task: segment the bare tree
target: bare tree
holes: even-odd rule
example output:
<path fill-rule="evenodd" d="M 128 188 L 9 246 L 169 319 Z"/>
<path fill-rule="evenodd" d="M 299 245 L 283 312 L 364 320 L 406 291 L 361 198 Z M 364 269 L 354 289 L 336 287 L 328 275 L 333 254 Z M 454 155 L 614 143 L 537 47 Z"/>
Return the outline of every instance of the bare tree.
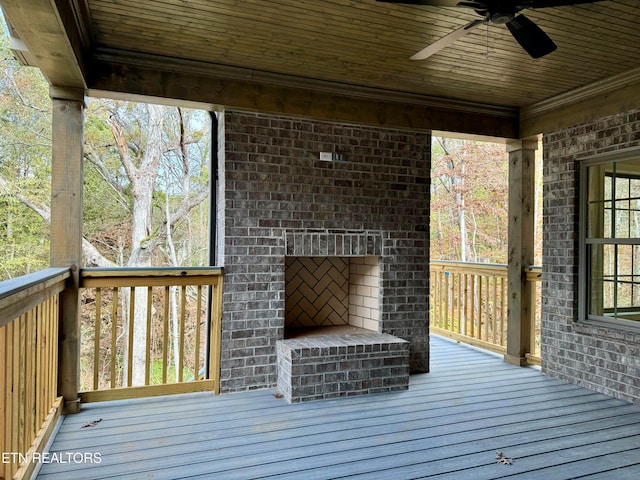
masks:
<path fill-rule="evenodd" d="M 171 234 L 174 227 L 187 219 L 191 210 L 208 197 L 208 184 L 202 181 L 194 192 L 186 147 L 199 138 L 189 138 L 185 129 L 183 112 L 178 109 L 177 124 L 167 125 L 165 121 L 169 114 L 167 107 L 152 105 L 138 105 L 135 112 L 123 108 L 121 104 L 106 101 L 99 109 L 108 113 L 106 121 L 111 136 L 103 144 L 85 146 L 85 160 L 93 166 L 114 194 L 119 205 L 130 210 L 130 238 L 126 240 L 130 248 L 123 264 L 129 267 L 151 267 L 157 248 L 166 244 L 174 253 L 169 257 L 172 265 L 178 264 Z M 141 385 L 145 382 L 147 294 L 147 288 L 135 288 L 134 331 L 131 385 Z M 171 167 L 161 163 L 174 151 L 178 151 L 179 174 L 182 185 L 180 196 L 165 192 L 164 208 L 154 210 L 159 175 Z M 31 193 L 18 191 L 6 178 L 0 176 L 0 191 L 10 194 L 50 224 L 50 208 Z M 110 259 L 85 237 L 82 245 L 86 266 L 117 267 L 117 260 Z M 154 211 L 160 212 L 160 218 L 154 218 Z M 126 301 L 122 303 L 127 309 L 130 303 Z M 114 157 L 118 159 L 116 167 L 113 161 Z M 128 319 L 129 315 L 125 313 L 122 318 Z"/>
<path fill-rule="evenodd" d="M 506 234 L 508 175 L 506 154 L 502 145 L 447 138 L 435 137 L 433 146 L 431 208 L 432 228 L 437 237 L 433 239 L 432 246 L 433 258 L 439 258 L 463 261 L 483 261 L 504 262 L 506 258 Z"/>

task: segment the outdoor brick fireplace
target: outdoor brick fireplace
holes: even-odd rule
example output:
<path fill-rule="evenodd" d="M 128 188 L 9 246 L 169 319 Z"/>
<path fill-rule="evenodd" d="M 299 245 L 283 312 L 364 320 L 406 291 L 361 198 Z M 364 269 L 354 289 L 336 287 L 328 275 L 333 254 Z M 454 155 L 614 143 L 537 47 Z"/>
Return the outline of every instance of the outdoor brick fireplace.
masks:
<path fill-rule="evenodd" d="M 289 402 L 298 402 L 343 396 L 408 389 L 409 375 L 409 342 L 394 336 L 380 333 L 380 256 L 382 252 L 382 239 L 379 232 L 305 231 L 286 234 L 285 278 L 285 339 L 277 341 L 277 388 Z"/>
<path fill-rule="evenodd" d="M 352 381 L 331 387 L 352 389 L 335 395 L 406 388 L 407 371 L 428 372 L 428 230 L 430 135 L 423 132 L 402 131 L 227 110 L 219 116 L 218 263 L 224 267 L 221 390 L 232 391 L 279 386 L 283 390 L 281 366 L 303 351 L 312 355 L 321 351 L 307 342 L 330 335 L 336 345 L 323 344 L 330 351 L 359 352 L 350 364 Z M 319 152 L 341 151 L 344 161 L 320 161 Z M 332 368 L 327 361 L 322 368 Z"/>

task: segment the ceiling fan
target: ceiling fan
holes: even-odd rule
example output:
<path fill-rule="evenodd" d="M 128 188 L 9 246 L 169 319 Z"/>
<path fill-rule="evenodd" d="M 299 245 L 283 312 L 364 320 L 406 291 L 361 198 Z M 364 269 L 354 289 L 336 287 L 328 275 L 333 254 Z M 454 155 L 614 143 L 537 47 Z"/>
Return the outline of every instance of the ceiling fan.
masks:
<path fill-rule="evenodd" d="M 381 2 L 403 4 L 469 8 L 473 10 L 483 18 L 475 20 L 466 25 L 451 32 L 417 53 L 410 58 L 414 60 L 420 60 L 428 58 L 467 34 L 480 25 L 491 23 L 500 25 L 505 24 L 512 35 L 526 52 L 533 58 L 540 58 L 554 51 L 557 47 L 548 35 L 537 25 L 524 15 L 518 12 L 527 9 L 533 9 L 564 6 L 591 3 L 602 0 L 470 0 L 466 1 L 454 0 L 376 0 Z"/>

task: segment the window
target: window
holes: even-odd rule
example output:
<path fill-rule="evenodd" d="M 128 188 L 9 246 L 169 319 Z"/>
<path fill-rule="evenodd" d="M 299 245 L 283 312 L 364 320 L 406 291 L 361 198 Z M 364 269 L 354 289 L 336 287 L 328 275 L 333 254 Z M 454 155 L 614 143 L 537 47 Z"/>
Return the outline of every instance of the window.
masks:
<path fill-rule="evenodd" d="M 580 173 L 581 197 L 580 235 L 580 307 L 579 318 L 585 320 L 640 328 L 640 149 L 629 149 L 615 153 L 590 158 L 582 161 Z"/>

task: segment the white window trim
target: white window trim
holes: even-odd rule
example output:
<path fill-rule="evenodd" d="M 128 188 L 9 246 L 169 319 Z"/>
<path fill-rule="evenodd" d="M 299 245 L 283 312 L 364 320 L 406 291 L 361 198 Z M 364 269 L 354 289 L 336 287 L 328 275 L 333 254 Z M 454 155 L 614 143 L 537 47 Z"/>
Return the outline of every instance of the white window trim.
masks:
<path fill-rule="evenodd" d="M 588 187 L 587 174 L 589 167 L 602 164 L 633 160 L 640 162 L 640 147 L 633 147 L 584 157 L 577 159 L 579 166 L 578 218 L 578 232 L 579 236 L 578 247 L 578 323 L 599 327 L 614 328 L 640 332 L 640 321 L 636 321 L 588 314 L 588 296 L 589 272 L 587 258 L 586 232 L 588 212 Z M 625 239 L 619 239 L 617 243 L 640 244 L 640 238 L 636 241 Z"/>

